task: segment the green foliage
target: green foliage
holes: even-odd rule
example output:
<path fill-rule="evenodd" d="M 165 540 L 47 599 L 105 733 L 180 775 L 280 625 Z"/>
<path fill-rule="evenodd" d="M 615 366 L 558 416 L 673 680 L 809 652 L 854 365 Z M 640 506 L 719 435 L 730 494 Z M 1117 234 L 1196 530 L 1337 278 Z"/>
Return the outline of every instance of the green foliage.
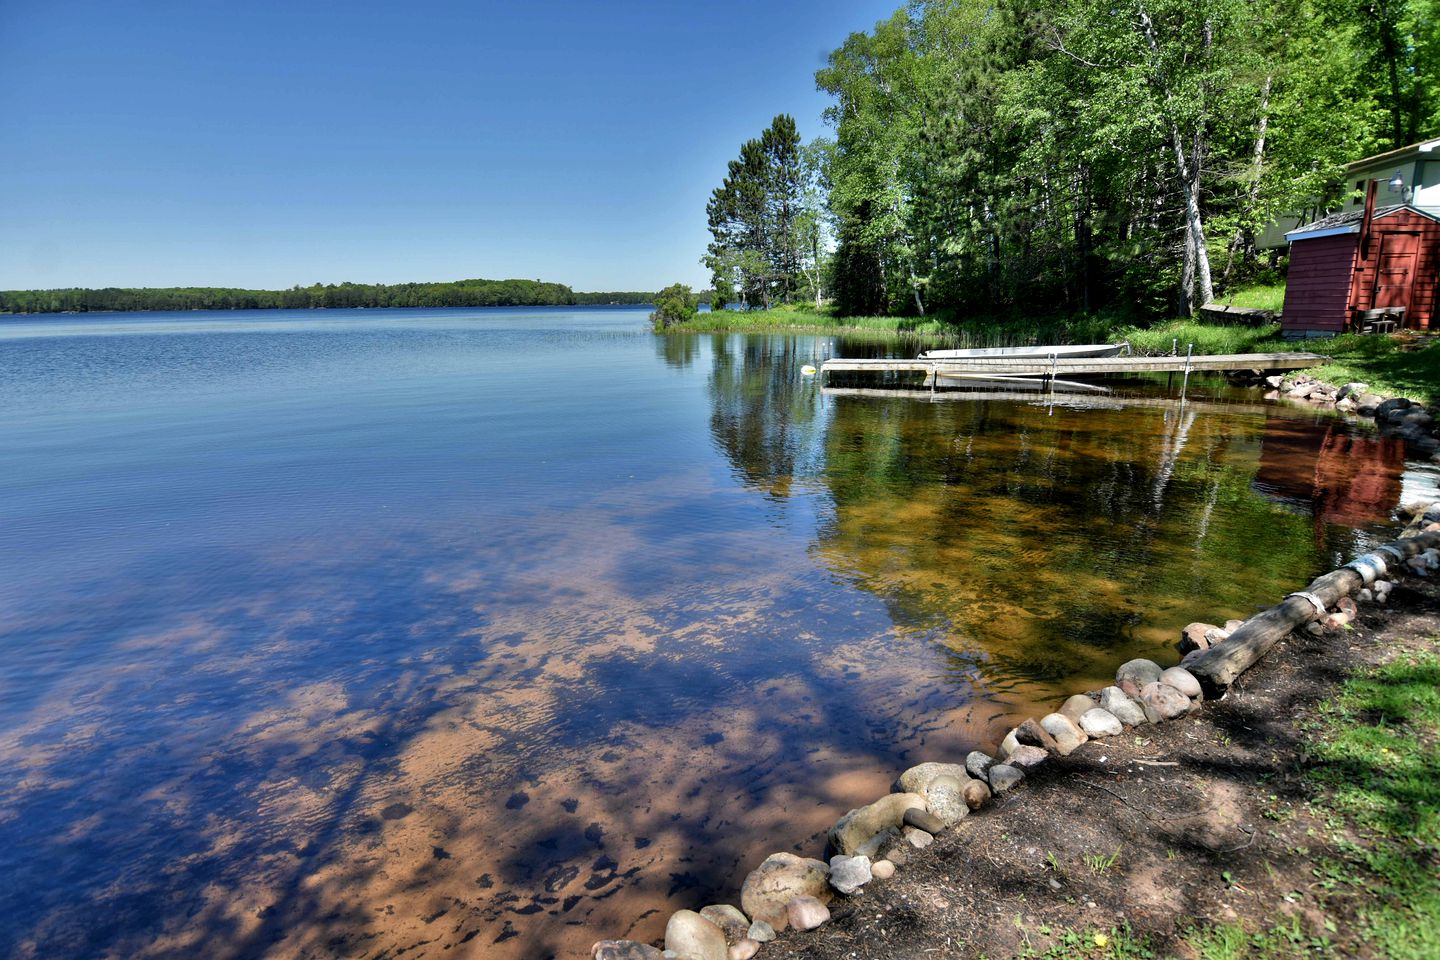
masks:
<path fill-rule="evenodd" d="M 1436 0 L 1389 0 L 1380 7 L 1341 0 L 1140 0 L 1118 7 L 1107 0 L 1047 0 L 1039 5 L 968 0 L 916 0 L 834 50 L 816 83 L 835 98 L 827 118 L 836 131 L 824 177 L 835 250 L 828 287 L 841 314 L 972 312 L 1013 316 L 1036 303 L 1062 313 L 1090 312 L 1110 304 L 1139 318 L 1189 313 L 1221 287 L 1268 275 L 1255 250 L 1256 235 L 1280 213 L 1323 207 L 1341 196 L 1343 163 L 1419 137 L 1440 125 L 1440 86 L 1423 80 L 1440 72 L 1440 23 Z"/>
<path fill-rule="evenodd" d="M 1129 341 L 1136 353 L 1151 355 L 1170 355 L 1173 349 L 1183 356 L 1188 345 L 1193 343 L 1195 354 L 1232 354 L 1273 351 L 1286 349 L 1287 343 L 1280 339 L 1280 324 L 1270 324 L 1257 327 L 1186 320 L 1175 320 L 1147 328 L 1129 327 L 1119 330 L 1119 336 Z"/>
<path fill-rule="evenodd" d="M 655 296 L 655 309 L 649 317 L 656 331 L 661 331 L 672 326 L 690 321 L 698 314 L 698 299 L 687 285 L 676 283 L 667 287 Z"/>
<path fill-rule="evenodd" d="M 157 310 L 230 310 L 294 308 L 415 307 L 461 307 L 571 305 L 579 303 L 649 303 L 654 295 L 647 293 L 600 293 L 578 294 L 562 284 L 520 279 L 504 280 L 473 279 L 448 282 L 397 284 L 393 285 L 344 283 L 274 290 L 193 287 L 171 288 L 125 288 L 0 291 L 0 313 L 30 313 Z"/>
<path fill-rule="evenodd" d="M 760 137 L 742 143 L 739 159 L 731 161 L 723 184 L 714 190 L 706 210 L 712 239 L 703 262 L 711 269 L 717 290 L 723 285 L 738 291 L 747 308 L 768 307 L 774 302 L 793 302 L 801 284 L 801 219 L 805 189 L 806 162 L 793 116 L 778 114 Z"/>
<path fill-rule="evenodd" d="M 1283 308 L 1286 285 L 1283 281 L 1278 283 L 1259 283 L 1236 288 L 1216 298 L 1216 302 L 1237 307 L 1272 311 L 1278 315 Z"/>

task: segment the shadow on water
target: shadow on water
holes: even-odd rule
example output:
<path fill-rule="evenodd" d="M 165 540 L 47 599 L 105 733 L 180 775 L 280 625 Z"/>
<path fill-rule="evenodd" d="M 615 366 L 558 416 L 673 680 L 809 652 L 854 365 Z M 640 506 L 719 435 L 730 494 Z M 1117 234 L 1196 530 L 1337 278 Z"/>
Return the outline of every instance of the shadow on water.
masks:
<path fill-rule="evenodd" d="M 1396 453 L 1325 418 L 1276 411 L 1202 412 L 1164 405 L 1100 410 L 1011 401 L 826 396 L 799 368 L 830 349 L 873 349 L 805 337 L 659 337 L 645 361 L 699 399 L 700 454 L 676 444 L 674 469 L 623 485 L 555 482 L 532 509 L 431 498 L 400 521 L 340 522 L 303 538 L 284 525 L 244 546 L 199 539 L 178 559 L 160 546 L 19 604 L 3 631 L 17 671 L 0 685 L 0 945 L 16 956 L 230 957 L 368 955 L 528 957 L 582 954 L 597 934 L 657 937 L 670 910 L 736 898 L 743 873 L 775 848 L 816 853 L 819 833 L 844 811 L 883 792 L 899 767 L 987 743 L 1015 716 L 1070 690 L 1096 685 L 1121 657 L 1169 653 L 1178 624 L 1247 613 L 1357 543 L 1354 528 L 1384 521 L 1398 487 Z M 614 451 L 617 476 L 642 472 Z M 345 465 L 334 471 L 331 498 L 344 492 Z"/>

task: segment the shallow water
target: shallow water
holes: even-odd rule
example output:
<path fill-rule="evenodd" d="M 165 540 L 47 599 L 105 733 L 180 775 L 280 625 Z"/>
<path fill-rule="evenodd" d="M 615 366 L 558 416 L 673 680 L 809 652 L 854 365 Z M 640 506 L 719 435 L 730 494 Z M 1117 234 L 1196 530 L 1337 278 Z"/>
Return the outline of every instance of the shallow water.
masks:
<path fill-rule="evenodd" d="M 1120 660 L 1146 654 L 1170 662 L 1179 625 L 1246 615 L 1347 554 L 1388 516 L 1400 494 L 1400 452 L 1320 414 L 1260 405 L 1253 395 L 1195 383 L 1181 407 L 1159 381 L 1126 384 L 1127 406 L 1108 397 L 886 396 L 823 390 L 799 368 L 826 353 L 885 349 L 810 337 L 652 336 L 639 309 L 108 315 L 0 320 L 0 953 L 22 956 L 378 956 L 581 956 L 597 936 L 657 936 L 668 910 L 735 898 L 744 872 L 776 848 L 818 853 L 817 832 L 882 791 L 902 766 L 990 745 L 1016 715 L 1104 680 Z"/>

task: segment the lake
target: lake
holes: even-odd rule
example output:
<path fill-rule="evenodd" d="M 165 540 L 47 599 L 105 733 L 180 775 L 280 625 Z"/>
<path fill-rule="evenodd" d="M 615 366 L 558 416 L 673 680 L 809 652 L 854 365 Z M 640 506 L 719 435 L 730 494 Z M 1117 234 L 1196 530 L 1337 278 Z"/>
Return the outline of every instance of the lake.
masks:
<path fill-rule="evenodd" d="M 826 356 L 910 348 L 803 336 L 653 335 L 636 307 L 104 315 L 0 318 L 0 954 L 27 957 L 585 956 L 597 937 L 657 937 L 670 910 L 737 899 L 744 874 L 775 849 L 820 854 L 819 834 L 849 808 L 876 798 L 905 765 L 993 746 L 1009 723 L 1107 679 L 1122 660 L 1143 654 L 1171 664 L 1183 624 L 1246 616 L 1346 558 L 1382 530 L 1400 494 L 1401 451 L 1326 414 L 1261 403 L 1255 393 L 1193 380 L 1183 406 L 1163 379 L 1126 384 L 1123 403 L 1090 395 L 877 395 L 823 390 L 799 368 Z"/>

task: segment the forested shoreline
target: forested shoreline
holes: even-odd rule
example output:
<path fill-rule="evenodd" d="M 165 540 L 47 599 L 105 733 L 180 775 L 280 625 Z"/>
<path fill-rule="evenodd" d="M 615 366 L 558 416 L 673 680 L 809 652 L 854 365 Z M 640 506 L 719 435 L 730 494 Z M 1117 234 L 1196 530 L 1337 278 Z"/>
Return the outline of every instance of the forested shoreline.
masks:
<path fill-rule="evenodd" d="M 576 292 L 566 285 L 532 280 L 494 280 L 472 279 L 446 282 L 392 284 L 318 284 L 281 290 L 259 290 L 208 287 L 64 289 L 0 291 L 0 313 L 116 312 L 147 311 L 299 309 L 382 307 L 467 307 L 614 304 L 642 304 L 654 302 L 654 292 Z"/>
<path fill-rule="evenodd" d="M 1145 316 L 1188 315 L 1228 286 L 1276 277 L 1285 267 L 1255 242 L 1278 216 L 1335 205 L 1353 185 L 1342 182 L 1344 164 L 1440 133 L 1440 3 L 1430 0 L 1147 0 L 1046 0 L 1038 5 L 1007 0 L 915 0 L 866 33 L 850 35 L 816 75 L 817 87 L 834 97 L 826 117 L 834 135 L 801 145 L 792 118 L 782 115 L 742 149 L 707 207 L 712 240 L 704 259 L 718 291 L 730 291 L 748 308 L 828 299 L 840 315 L 914 315 L 1041 310 L 1082 313 L 1103 309 Z"/>

